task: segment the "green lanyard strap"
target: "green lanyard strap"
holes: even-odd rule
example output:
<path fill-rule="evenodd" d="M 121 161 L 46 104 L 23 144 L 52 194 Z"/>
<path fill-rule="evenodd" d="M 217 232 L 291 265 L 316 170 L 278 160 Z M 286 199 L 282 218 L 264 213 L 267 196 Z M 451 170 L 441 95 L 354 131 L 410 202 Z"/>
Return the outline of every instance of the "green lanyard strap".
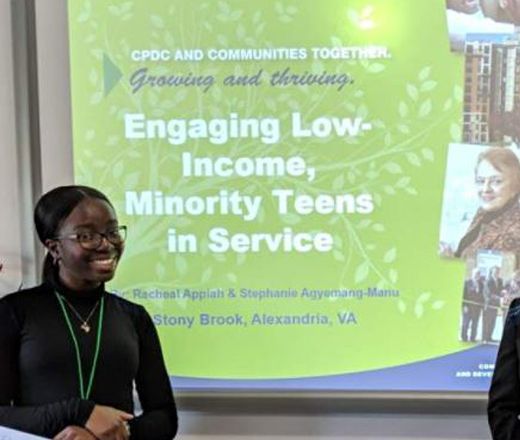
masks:
<path fill-rule="evenodd" d="M 96 339 L 95 353 L 90 372 L 88 384 L 86 392 L 85 393 L 84 382 L 83 368 L 82 366 L 79 345 L 71 323 L 71 321 L 66 309 L 63 298 L 55 290 L 55 294 L 61 307 L 75 350 L 80 388 L 80 398 L 87 400 L 89 397 L 91 392 L 99 355 L 103 321 L 104 311 L 104 295 L 101 297 Z"/>

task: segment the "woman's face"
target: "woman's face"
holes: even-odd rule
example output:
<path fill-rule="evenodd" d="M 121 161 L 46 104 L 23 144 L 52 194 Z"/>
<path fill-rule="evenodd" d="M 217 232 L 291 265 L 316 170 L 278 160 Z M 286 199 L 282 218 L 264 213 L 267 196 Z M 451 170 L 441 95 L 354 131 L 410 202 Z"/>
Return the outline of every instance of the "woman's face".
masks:
<path fill-rule="evenodd" d="M 496 21 L 520 24 L 520 0 L 481 0 L 481 7 L 485 15 Z"/>
<path fill-rule="evenodd" d="M 494 211 L 503 207 L 515 194 L 514 184 L 510 176 L 497 170 L 491 163 L 486 160 L 482 160 L 478 166 L 476 172 L 476 185 L 482 209 L 489 211 Z"/>
<path fill-rule="evenodd" d="M 48 240 L 47 245 L 54 258 L 58 263 L 60 281 L 72 290 L 82 290 L 96 288 L 102 283 L 113 278 L 119 260 L 125 246 L 122 242 L 116 245 L 103 238 L 97 248 L 90 250 L 86 249 L 74 238 L 75 234 L 95 232 L 105 234 L 109 231 L 113 231 L 118 225 L 116 214 L 111 206 L 103 200 L 92 198 L 85 198 L 79 203 L 62 223 L 57 234 L 60 240 Z"/>

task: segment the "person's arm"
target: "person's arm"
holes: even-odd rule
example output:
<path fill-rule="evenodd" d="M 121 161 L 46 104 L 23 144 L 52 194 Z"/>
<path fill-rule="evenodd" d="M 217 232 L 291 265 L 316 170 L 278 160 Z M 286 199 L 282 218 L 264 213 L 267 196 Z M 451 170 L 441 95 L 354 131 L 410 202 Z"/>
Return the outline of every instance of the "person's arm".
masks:
<path fill-rule="evenodd" d="M 61 401 L 39 406 L 27 407 L 21 407 L 13 406 L 13 402 L 16 398 L 18 392 L 17 387 L 19 383 L 18 372 L 18 364 L 20 337 L 20 326 L 13 310 L 6 298 L 0 301 L 0 425 L 43 436 L 52 437 L 69 425 L 84 425 L 89 417 L 94 407 L 94 403 L 76 398 Z"/>
<path fill-rule="evenodd" d="M 520 438 L 520 422 L 518 418 L 520 411 L 520 381 L 518 369 L 519 365 L 517 345 L 518 324 L 520 316 L 520 301 L 515 299 L 512 303 L 508 313 L 497 357 L 489 394 L 488 411 L 488 420 L 493 440 L 514 440 Z"/>
<path fill-rule="evenodd" d="M 139 339 L 139 366 L 136 378 L 136 386 L 143 411 L 143 414 L 130 421 L 130 439 L 135 440 L 170 440 L 176 436 L 178 426 L 177 413 L 170 382 L 165 366 L 158 336 L 152 321 L 147 312 L 142 308 L 137 324 L 137 331 Z"/>

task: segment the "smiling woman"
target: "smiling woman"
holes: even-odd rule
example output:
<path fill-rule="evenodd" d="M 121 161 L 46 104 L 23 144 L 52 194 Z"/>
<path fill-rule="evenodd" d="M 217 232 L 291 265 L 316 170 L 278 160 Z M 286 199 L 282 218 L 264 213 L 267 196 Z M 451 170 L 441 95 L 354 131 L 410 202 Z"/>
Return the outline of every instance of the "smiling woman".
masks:
<path fill-rule="evenodd" d="M 460 241 L 454 256 L 468 258 L 480 250 L 493 250 L 513 252 L 517 258 L 516 264 L 519 265 L 520 243 L 520 163 L 515 153 L 506 148 L 494 147 L 485 150 L 478 157 L 475 169 L 475 184 L 480 206 L 467 231 Z"/>
<path fill-rule="evenodd" d="M 0 301 L 0 424 L 25 431 L 61 440 L 72 438 L 79 440 L 106 439 L 128 439 L 131 431 L 132 439 L 172 439 L 177 431 L 177 414 L 157 335 L 151 319 L 144 308 L 106 292 L 103 284 L 113 278 L 124 248 L 126 228 L 119 225 L 115 211 L 106 196 L 95 189 L 83 186 L 58 187 L 44 195 L 37 204 L 34 217 L 38 237 L 48 250 L 44 263 L 43 282 L 40 286 L 10 294 Z M 135 383 L 143 409 L 142 415 L 134 418 L 133 391 Z"/>

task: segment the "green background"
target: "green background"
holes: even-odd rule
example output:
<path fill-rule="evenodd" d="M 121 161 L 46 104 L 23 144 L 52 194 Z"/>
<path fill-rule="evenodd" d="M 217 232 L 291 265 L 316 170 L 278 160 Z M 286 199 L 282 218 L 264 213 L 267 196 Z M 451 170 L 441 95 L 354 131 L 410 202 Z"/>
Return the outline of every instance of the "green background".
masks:
<path fill-rule="evenodd" d="M 97 2 L 75 0 L 69 3 L 75 180 L 104 190 L 117 206 L 121 223 L 130 227 L 126 253 L 112 287 L 131 299 L 132 288 L 171 290 L 177 288 L 365 289 L 375 287 L 400 290 L 399 298 L 308 301 L 303 299 L 193 301 L 144 301 L 150 314 L 187 315 L 241 313 L 248 318 L 254 312 L 275 314 L 322 313 L 334 320 L 337 311 L 355 311 L 359 325 L 210 327 L 182 328 L 158 327 L 169 371 L 173 375 L 218 378 L 267 378 L 302 377 L 373 370 L 433 358 L 464 349 L 458 335 L 464 265 L 460 262 L 439 259 L 437 248 L 447 147 L 450 141 L 460 141 L 462 58 L 449 52 L 444 1 L 312 1 L 200 1 L 174 0 Z M 196 139 L 174 147 L 165 140 L 125 140 L 123 115 L 143 112 L 150 118 L 227 118 L 231 112 L 244 117 L 280 117 L 283 137 L 278 144 L 266 145 L 255 139 L 234 139 L 220 146 Z M 167 253 L 167 229 L 174 227 L 180 233 L 195 233 L 202 239 L 213 226 L 222 226 L 233 232 L 277 232 L 287 225 L 298 231 L 324 231 L 334 235 L 334 252 L 323 253 L 212 254 L 202 247 L 195 255 Z M 391 59 L 357 60 L 325 60 L 237 62 L 135 62 L 129 57 L 133 49 L 178 49 L 363 46 L 372 44 L 389 47 Z M 124 216 L 124 191 L 160 190 L 169 195 L 212 195 L 222 188 L 265 197 L 259 219 L 247 223 L 238 217 Z M 259 87 L 227 87 L 216 83 L 206 94 L 198 87 L 144 88 L 134 95 L 129 84 L 129 75 L 142 66 L 154 74 L 210 74 L 221 80 L 228 75 L 282 70 L 349 73 L 356 82 L 338 92 L 335 87 L 270 87 L 266 81 Z M 196 155 L 248 157 L 301 155 L 318 173 L 312 184 L 301 178 L 185 178 L 181 177 L 180 156 L 184 150 Z M 376 206 L 372 214 L 279 216 L 269 195 L 271 188 L 289 188 L 303 194 L 372 193 Z M 374 129 L 355 138 L 296 139 L 289 136 L 290 114 L 296 110 L 308 120 L 322 116 L 362 117 L 374 124 Z M 123 73 L 120 82 L 105 96 L 103 58 L 108 57 Z M 366 30 L 360 23 L 367 19 L 374 25 Z"/>

